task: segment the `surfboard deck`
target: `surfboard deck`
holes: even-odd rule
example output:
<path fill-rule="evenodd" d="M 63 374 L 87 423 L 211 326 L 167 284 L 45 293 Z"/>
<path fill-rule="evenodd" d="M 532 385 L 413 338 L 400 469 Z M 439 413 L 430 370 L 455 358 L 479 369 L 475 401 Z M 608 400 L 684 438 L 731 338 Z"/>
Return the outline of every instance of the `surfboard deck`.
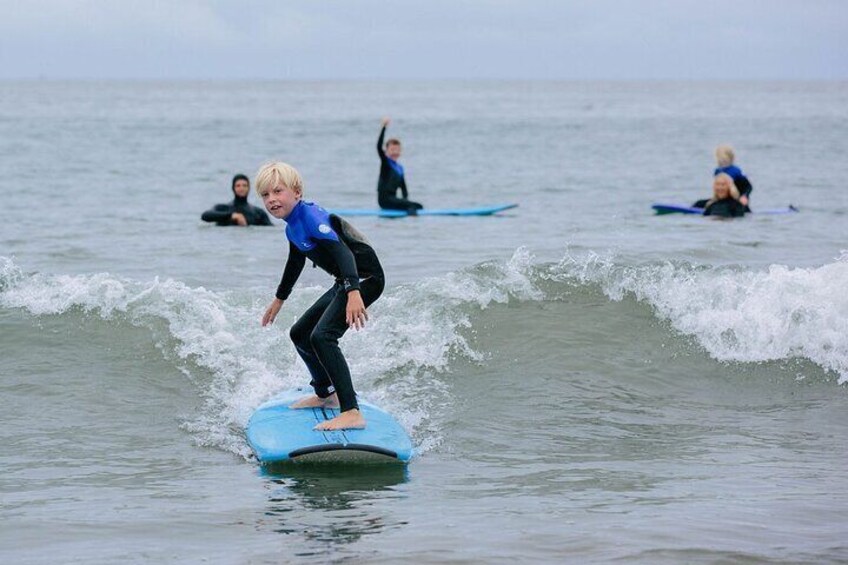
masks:
<path fill-rule="evenodd" d="M 396 218 L 412 216 L 482 216 L 491 215 L 517 207 L 519 204 L 499 204 L 495 205 L 467 208 L 423 209 L 418 211 L 417 214 L 410 214 L 405 211 L 401 210 L 367 209 L 333 209 L 327 210 L 331 213 L 342 216 L 376 216 L 381 217 Z"/>
<path fill-rule="evenodd" d="M 262 465 L 292 461 L 305 462 L 408 462 L 413 455 L 413 447 L 409 436 L 391 415 L 370 403 L 360 401 L 359 405 L 368 426 L 363 430 L 317 431 L 312 429 L 320 422 L 331 419 L 339 414 L 338 409 L 322 408 L 290 409 L 289 405 L 300 398 L 312 394 L 312 389 L 304 387 L 283 392 L 257 408 L 251 417 L 245 430 L 248 442 Z"/>
<path fill-rule="evenodd" d="M 657 215 L 662 215 L 674 213 L 691 214 L 703 215 L 704 208 L 699 208 L 678 204 L 670 204 L 656 203 L 651 206 Z M 790 205 L 785 208 L 759 210 L 755 209 L 749 213 L 759 215 L 774 215 L 795 213 L 799 211 L 796 207 Z"/>

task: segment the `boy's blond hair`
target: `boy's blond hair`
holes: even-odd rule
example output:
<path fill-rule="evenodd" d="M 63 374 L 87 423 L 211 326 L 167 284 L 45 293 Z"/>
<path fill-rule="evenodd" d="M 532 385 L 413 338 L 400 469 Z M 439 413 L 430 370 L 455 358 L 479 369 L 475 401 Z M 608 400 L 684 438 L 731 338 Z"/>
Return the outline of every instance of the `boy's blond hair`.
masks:
<path fill-rule="evenodd" d="M 267 192 L 279 184 L 281 184 L 290 189 L 299 195 L 303 194 L 303 181 L 298 171 L 292 166 L 280 161 L 274 161 L 263 164 L 256 175 L 255 182 L 255 189 L 258 195 L 262 198 L 263 193 Z"/>
<path fill-rule="evenodd" d="M 732 146 L 723 144 L 718 146 L 715 151 L 715 154 L 718 166 L 722 168 L 730 166 L 734 164 L 735 154 Z"/>

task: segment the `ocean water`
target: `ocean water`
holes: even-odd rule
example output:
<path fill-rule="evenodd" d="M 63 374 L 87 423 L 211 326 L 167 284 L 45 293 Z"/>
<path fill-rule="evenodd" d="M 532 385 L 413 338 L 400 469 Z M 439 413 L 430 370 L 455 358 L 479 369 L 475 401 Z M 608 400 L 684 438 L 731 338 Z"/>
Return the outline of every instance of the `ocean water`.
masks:
<path fill-rule="evenodd" d="M 324 562 L 823 563 L 848 561 L 844 522 L 848 511 L 848 190 L 848 83 L 803 83 L 287 82 L 283 83 L 0 82 L 0 187 L 5 213 L 0 228 L 0 521 L 0 561 L 7 563 L 237 563 Z M 394 117 L 389 132 L 401 138 L 411 197 L 433 208 L 514 202 L 520 207 L 493 218 L 355 219 L 379 252 L 389 280 L 386 293 L 371 309 L 371 323 L 342 341 L 360 395 L 390 410 L 411 434 L 418 454 L 409 467 L 296 467 L 279 474 L 264 473 L 252 458 L 242 430 L 253 409 L 276 392 L 309 380 L 287 337 L 287 328 L 330 282 L 329 276 L 308 268 L 271 329 L 258 323 L 279 279 L 287 249 L 282 228 L 223 229 L 201 224 L 200 212 L 229 198 L 229 178 L 275 157 L 293 163 L 306 179 L 306 198 L 328 207 L 374 207 L 378 165 L 374 144 L 383 115 Z M 688 203 L 709 194 L 715 144 L 730 141 L 754 186 L 753 209 L 796 205 L 801 213 L 718 221 L 697 217 L 651 215 L 652 201 Z"/>

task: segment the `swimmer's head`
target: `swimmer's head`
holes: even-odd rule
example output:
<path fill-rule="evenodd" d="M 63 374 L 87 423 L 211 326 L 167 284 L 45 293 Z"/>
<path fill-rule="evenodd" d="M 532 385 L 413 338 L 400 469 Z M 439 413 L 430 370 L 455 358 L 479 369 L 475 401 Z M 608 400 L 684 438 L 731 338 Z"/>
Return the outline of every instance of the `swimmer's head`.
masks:
<path fill-rule="evenodd" d="M 234 194 L 239 197 L 245 198 L 249 194 L 250 188 L 250 183 L 249 178 L 245 175 L 240 173 L 233 176 L 231 188 Z"/>
<path fill-rule="evenodd" d="M 402 148 L 401 143 L 397 138 L 391 138 L 386 141 L 385 146 L 385 152 L 387 156 L 393 160 L 397 160 L 401 156 Z"/>

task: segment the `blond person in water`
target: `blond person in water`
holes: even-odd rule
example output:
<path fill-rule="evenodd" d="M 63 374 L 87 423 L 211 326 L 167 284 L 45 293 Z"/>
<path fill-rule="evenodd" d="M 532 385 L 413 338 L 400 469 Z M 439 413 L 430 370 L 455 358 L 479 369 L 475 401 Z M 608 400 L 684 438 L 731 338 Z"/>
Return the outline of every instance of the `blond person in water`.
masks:
<path fill-rule="evenodd" d="M 703 215 L 707 216 L 724 217 L 739 217 L 744 216 L 746 209 L 745 205 L 740 201 L 740 194 L 731 176 L 725 173 L 720 173 L 714 177 L 713 186 L 713 196 L 705 204 Z"/>
<path fill-rule="evenodd" d="M 363 235 L 345 220 L 328 212 L 314 203 L 303 201 L 303 182 L 298 172 L 292 166 L 279 162 L 271 162 L 261 167 L 256 178 L 256 189 L 269 213 L 286 222 L 286 235 L 289 241 L 288 259 L 274 299 L 262 317 L 263 327 L 273 323 L 291 292 L 305 265 L 307 259 L 334 277 L 335 284 L 304 312 L 291 328 L 290 335 L 297 351 L 309 370 L 314 394 L 295 402 L 291 408 L 340 407 L 340 416 L 314 426 L 319 430 L 365 428 L 366 422 L 359 409 L 348 366 L 339 346 L 339 340 L 349 328 L 361 329 L 369 318 L 366 309 L 380 296 L 384 287 L 383 271 L 375 252 Z"/>

